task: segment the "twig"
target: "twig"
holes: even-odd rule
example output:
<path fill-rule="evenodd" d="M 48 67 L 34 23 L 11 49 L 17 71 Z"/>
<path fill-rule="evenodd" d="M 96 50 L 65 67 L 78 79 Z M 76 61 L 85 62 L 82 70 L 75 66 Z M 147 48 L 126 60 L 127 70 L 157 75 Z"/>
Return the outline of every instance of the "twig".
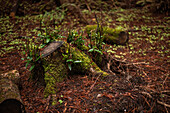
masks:
<path fill-rule="evenodd" d="M 158 103 L 165 106 L 165 107 L 169 107 L 170 109 L 170 105 L 160 101 L 157 99 L 157 103 Z M 153 99 L 153 97 L 149 94 L 151 93 L 145 92 L 140 92 L 145 95 L 146 95 L 150 98 Z"/>
<path fill-rule="evenodd" d="M 85 3 L 89 11 L 91 12 L 91 9 L 88 4 L 87 0 L 85 0 Z"/>
<path fill-rule="evenodd" d="M 96 13 L 94 13 L 97 24 L 96 33 L 100 30 L 99 25 L 99 23 Z"/>
<path fill-rule="evenodd" d="M 145 97 L 143 96 L 142 96 L 147 104 L 148 104 L 149 107 L 151 107 L 149 103 Z"/>
<path fill-rule="evenodd" d="M 161 91 L 161 93 L 170 93 L 170 90 L 163 90 L 165 91 Z"/>
<path fill-rule="evenodd" d="M 145 92 L 140 92 L 145 95 L 146 95 L 150 98 L 151 98 L 153 97 L 149 94 L 151 93 Z"/>
<path fill-rule="evenodd" d="M 96 79 L 94 83 L 94 84 L 91 85 L 90 90 L 91 91 L 99 78 L 102 74 L 99 74 L 99 75 Z"/>
<path fill-rule="evenodd" d="M 63 113 L 66 113 L 67 109 L 67 102 L 64 104 L 65 108 L 63 111 Z"/>
<path fill-rule="evenodd" d="M 81 113 L 84 113 L 84 111 L 80 108 L 73 106 L 68 106 L 71 108 L 79 110 Z"/>
<path fill-rule="evenodd" d="M 140 64 L 146 64 L 147 66 L 147 63 L 143 62 L 138 62 L 134 63 L 130 63 L 133 65 Z"/>
<path fill-rule="evenodd" d="M 164 106 L 167 113 L 169 113 L 169 112 L 166 107 L 167 106 Z"/>
<path fill-rule="evenodd" d="M 165 82 L 169 76 L 168 74 L 162 84 L 162 88 L 164 86 Z"/>
<path fill-rule="evenodd" d="M 107 70 L 110 74 L 114 75 L 116 74 L 112 72 L 110 68 L 110 67 L 112 64 L 110 59 L 109 62 L 107 64 Z"/>
<path fill-rule="evenodd" d="M 46 105 L 47 103 L 45 110 L 46 113 L 49 107 L 51 96 L 50 94 L 47 99 Z"/>
<path fill-rule="evenodd" d="M 157 103 L 158 103 L 165 106 L 170 108 L 170 105 L 162 102 L 158 100 L 157 99 Z"/>

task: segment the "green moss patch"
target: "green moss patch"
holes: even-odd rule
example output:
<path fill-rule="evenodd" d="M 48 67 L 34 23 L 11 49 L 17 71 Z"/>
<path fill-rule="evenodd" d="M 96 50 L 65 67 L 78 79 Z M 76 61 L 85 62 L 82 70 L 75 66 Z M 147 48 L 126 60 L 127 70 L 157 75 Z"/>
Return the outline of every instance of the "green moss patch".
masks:
<path fill-rule="evenodd" d="M 65 64 L 62 59 L 62 55 L 58 55 L 60 54 L 57 52 L 53 53 L 54 56 L 51 56 L 50 58 L 50 56 L 46 58 L 44 62 L 45 76 L 46 87 L 44 93 L 45 95 L 43 96 L 48 97 L 49 94 L 55 94 L 57 90 L 56 82 L 61 82 L 68 73 L 67 72 L 67 68 Z"/>
<path fill-rule="evenodd" d="M 104 41 L 111 44 L 125 44 L 128 40 L 128 33 L 126 33 L 122 27 L 111 28 L 107 27 L 103 27 L 103 31 L 102 29 L 103 33 Z M 85 29 L 86 29 L 87 33 L 88 33 L 92 32 L 92 31 L 96 31 L 97 27 L 97 25 L 87 25 Z M 100 29 L 102 28 L 100 27 L 99 27 Z M 93 32 L 94 33 L 96 32 Z"/>

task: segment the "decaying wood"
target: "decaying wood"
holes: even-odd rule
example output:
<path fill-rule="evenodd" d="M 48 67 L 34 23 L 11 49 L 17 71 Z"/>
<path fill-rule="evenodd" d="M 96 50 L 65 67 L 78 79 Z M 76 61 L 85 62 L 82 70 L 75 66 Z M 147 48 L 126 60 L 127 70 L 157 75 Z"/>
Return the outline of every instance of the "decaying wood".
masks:
<path fill-rule="evenodd" d="M 19 79 L 19 74 L 17 70 L 13 70 L 5 73 L 2 73 L 0 76 L 0 112 L 3 113 L 24 113 L 25 111 L 23 103 L 22 105 L 22 101 L 21 99 L 19 90 L 17 85 L 15 84 L 18 83 Z"/>
<path fill-rule="evenodd" d="M 47 56 L 53 52 L 63 44 L 63 41 L 55 41 L 53 42 L 52 42 L 44 49 L 43 50 L 40 54 L 42 57 L 43 58 Z"/>
<path fill-rule="evenodd" d="M 72 64 L 73 68 L 72 71 L 76 73 L 76 72 L 81 73 L 90 73 L 94 75 L 99 74 L 101 74 L 105 76 L 105 75 L 109 75 L 106 72 L 102 71 L 90 57 L 83 52 L 78 49 L 74 47 L 72 47 L 70 46 L 70 53 L 73 60 L 74 61 L 81 61 L 81 63 Z M 59 52 L 55 52 L 51 55 L 54 56 L 63 56 L 61 55 L 67 53 L 68 52 L 65 52 L 69 50 L 69 44 L 67 42 L 63 42 L 65 43 L 57 50 Z M 61 60 L 60 61 L 61 63 Z"/>
<path fill-rule="evenodd" d="M 20 76 L 18 71 L 16 70 L 10 70 L 12 71 L 2 72 L 0 74 L 0 79 L 4 79 L 5 78 L 12 81 L 13 83 L 18 84 L 19 84 L 19 82 Z"/>
<path fill-rule="evenodd" d="M 17 85 L 12 82 L 11 80 L 4 78 L 5 79 L 0 79 L 0 83 L 1 87 L 0 86 L 1 90 L 0 101 L 1 104 L 4 100 L 9 99 L 15 99 L 22 102 L 22 100 L 21 100 L 19 91 Z"/>
<path fill-rule="evenodd" d="M 45 70 L 45 75 L 46 87 L 44 91 L 45 97 L 47 97 L 53 92 L 57 91 L 55 83 L 63 80 L 64 77 L 67 76 L 74 74 L 75 75 L 77 74 L 82 75 L 89 74 L 95 76 L 105 76 L 110 75 L 106 72 L 102 71 L 90 57 L 83 52 L 81 51 L 77 48 L 69 46 L 70 45 L 66 42 L 64 42 L 62 46 L 48 56 L 44 57 L 43 59 L 44 61 L 43 66 Z M 69 55 L 68 52 L 69 48 L 70 50 L 70 56 L 72 56 L 68 59 L 72 59 L 74 61 L 81 61 L 80 63 L 68 62 L 64 61 L 67 59 L 63 60 L 64 55 Z M 72 70 L 70 71 L 68 67 L 68 64 L 71 63 Z"/>
<path fill-rule="evenodd" d="M 129 36 L 127 32 L 122 30 L 123 29 L 117 28 L 112 28 L 106 27 L 102 27 L 103 31 L 102 29 L 103 34 L 102 32 L 104 40 L 106 43 L 115 44 L 119 44 L 123 45 L 127 43 L 129 39 Z M 96 31 L 97 25 L 87 25 L 86 28 L 85 28 L 88 34 L 91 32 L 93 36 L 94 33 L 93 32 L 95 29 Z M 101 29 L 101 27 L 98 28 Z"/>

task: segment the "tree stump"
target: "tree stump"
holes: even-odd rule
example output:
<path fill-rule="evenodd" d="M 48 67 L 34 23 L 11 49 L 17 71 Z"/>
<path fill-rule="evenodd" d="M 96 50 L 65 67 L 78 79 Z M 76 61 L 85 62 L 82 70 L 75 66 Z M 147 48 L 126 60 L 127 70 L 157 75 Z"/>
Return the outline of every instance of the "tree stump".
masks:
<path fill-rule="evenodd" d="M 74 75 L 79 74 L 83 75 L 88 74 L 97 75 L 101 74 L 99 75 L 105 76 L 109 75 L 109 74 L 101 70 L 91 58 L 83 52 L 78 49 L 79 48 L 72 47 L 66 42 L 64 42 L 62 46 L 55 51 L 49 55 L 43 58 L 44 61 L 43 66 L 45 70 L 45 77 L 46 87 L 44 93 L 46 98 L 50 94 L 55 94 L 57 90 L 56 83 L 62 81 L 64 77 L 65 77 L 68 75 Z M 68 51 L 69 51 L 70 48 L 70 55 L 71 57 L 67 59 L 73 58 L 71 59 L 74 61 L 81 61 L 80 63 L 68 62 L 65 61 L 68 59 L 63 60 L 63 59 L 65 55 L 69 55 Z M 69 70 L 68 65 L 70 63 L 71 63 L 72 69 L 71 71 Z"/>

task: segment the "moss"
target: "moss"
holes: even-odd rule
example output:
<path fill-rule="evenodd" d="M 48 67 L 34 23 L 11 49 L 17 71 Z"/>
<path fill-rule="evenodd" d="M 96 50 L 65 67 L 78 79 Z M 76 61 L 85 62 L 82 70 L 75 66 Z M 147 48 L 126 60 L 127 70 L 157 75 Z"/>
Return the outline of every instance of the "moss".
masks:
<path fill-rule="evenodd" d="M 57 102 L 53 97 L 52 99 L 52 104 L 53 106 L 57 104 Z"/>
<path fill-rule="evenodd" d="M 104 77 L 105 76 L 109 74 L 101 70 L 91 58 L 89 58 L 89 56 L 84 53 L 80 51 L 76 48 L 72 47 L 71 49 L 72 55 L 73 60 L 78 60 L 82 61 L 82 63 L 76 64 L 74 65 L 73 70 L 75 71 L 79 71 L 81 73 L 88 73 L 90 70 L 90 68 L 93 68 L 96 73 L 102 73 Z"/>
<path fill-rule="evenodd" d="M 72 47 L 71 49 L 72 57 L 72 58 L 75 62 L 76 60 L 83 61 L 81 63 L 73 65 L 74 66 L 73 69 L 76 70 L 77 70 L 82 73 L 86 73 L 90 68 L 91 67 L 90 63 L 92 60 L 84 53 L 80 51 L 76 48 Z"/>
<path fill-rule="evenodd" d="M 48 97 L 49 94 L 55 94 L 57 90 L 56 83 L 62 81 L 67 74 L 68 76 L 68 69 L 66 64 L 63 58 L 62 54 L 68 53 L 69 47 L 68 43 L 65 42 L 60 48 L 60 49 L 53 53 L 53 55 L 49 56 L 46 58 L 45 59 L 44 67 L 45 71 L 45 77 L 46 87 L 44 92 L 44 96 L 47 97 Z M 72 59 L 75 61 L 82 61 L 81 63 L 77 63 L 72 65 L 72 71 L 74 74 L 79 73 L 81 74 L 90 73 L 90 68 L 92 68 L 94 69 L 96 73 L 102 73 L 104 77 L 105 76 L 108 75 L 107 73 L 102 71 L 90 57 L 83 52 L 78 49 L 74 47 L 70 47 L 70 51 L 72 55 Z"/>
<path fill-rule="evenodd" d="M 77 63 L 72 65 L 72 73 L 77 74 L 75 73 L 82 74 L 88 73 L 90 72 L 90 68 L 94 68 L 94 70 L 98 73 L 103 73 L 104 76 L 109 74 L 106 74 L 108 73 L 102 71 L 90 57 L 83 52 L 78 49 L 74 47 L 71 47 L 70 50 L 71 50 L 72 58 L 74 61 L 82 61 L 81 63 Z M 62 53 L 66 53 L 67 50 L 68 52 L 69 44 L 65 42 L 61 48 L 60 48 L 62 52 Z"/>
<path fill-rule="evenodd" d="M 72 59 L 75 61 L 80 60 L 78 61 L 82 61 L 82 63 L 78 63 L 74 65 L 73 64 L 73 69 L 80 72 L 81 73 L 85 73 L 90 67 L 90 65 L 89 65 L 92 60 L 83 52 L 82 52 L 78 49 L 74 47 L 70 47 L 70 51 L 72 55 Z M 61 48 L 60 48 L 62 53 L 68 53 L 69 48 L 69 44 L 65 42 Z"/>
<path fill-rule="evenodd" d="M 87 33 L 89 34 L 91 31 L 91 30 L 95 30 L 97 27 L 97 25 L 87 25 L 85 28 Z"/>
<path fill-rule="evenodd" d="M 81 47 L 81 51 L 82 50 L 86 51 L 89 50 L 89 47 L 88 47 L 84 45 L 82 45 Z"/>
<path fill-rule="evenodd" d="M 107 27 L 103 27 L 103 33 L 104 41 L 111 44 L 124 44 L 128 41 L 128 37 L 127 33 L 122 30 L 125 30 L 121 27 L 111 28 Z M 96 31 L 97 25 L 87 25 L 85 29 L 86 29 L 87 33 L 89 33 L 93 30 L 94 31 Z M 99 27 L 100 29 L 102 28 L 100 27 Z"/>
<path fill-rule="evenodd" d="M 107 27 L 103 27 L 103 34 L 109 34 L 114 36 L 118 36 L 118 35 L 122 30 L 123 32 L 123 28 L 121 27 L 111 28 Z M 87 33 L 90 33 L 91 30 L 94 30 L 95 31 L 97 27 L 97 25 L 87 25 L 86 28 Z M 100 28 L 101 30 L 101 27 Z"/>
<path fill-rule="evenodd" d="M 56 94 L 56 91 L 55 84 L 48 83 L 47 85 L 46 83 L 46 87 L 44 91 L 44 97 L 47 98 L 50 94 L 53 95 L 51 94 Z"/>
<path fill-rule="evenodd" d="M 44 91 L 44 96 L 47 97 L 48 97 L 49 94 L 55 94 L 57 90 L 56 83 L 57 82 L 58 82 L 62 81 L 67 74 L 67 68 L 65 64 L 62 60 L 61 55 L 58 54 L 60 53 L 56 52 L 52 54 L 54 55 L 45 59 L 44 67 L 45 71 L 45 79 L 46 87 Z"/>
<path fill-rule="evenodd" d="M 98 54 L 100 53 L 95 53 L 96 55 L 95 59 L 94 59 L 96 63 L 99 67 L 102 66 L 102 62 L 103 58 L 102 60 L 102 55 Z"/>

